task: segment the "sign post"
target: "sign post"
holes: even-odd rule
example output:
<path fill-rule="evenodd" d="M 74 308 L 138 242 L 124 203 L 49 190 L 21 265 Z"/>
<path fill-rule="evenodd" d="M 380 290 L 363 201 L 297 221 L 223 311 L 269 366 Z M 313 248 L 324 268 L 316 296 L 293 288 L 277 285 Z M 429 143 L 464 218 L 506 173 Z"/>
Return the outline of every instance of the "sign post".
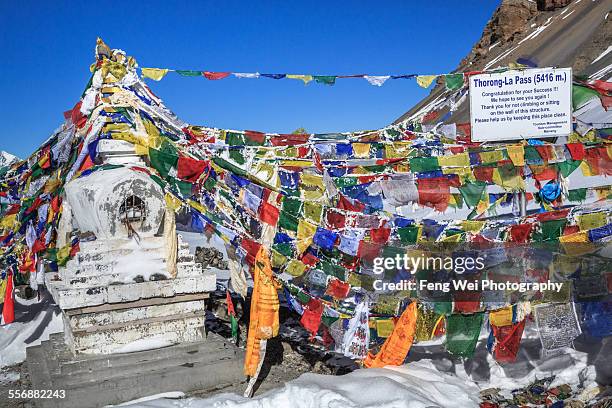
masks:
<path fill-rule="evenodd" d="M 552 68 L 515 70 L 498 73 L 472 75 L 469 81 L 470 93 L 470 115 L 472 140 L 478 142 L 489 142 L 565 136 L 571 134 L 571 120 L 572 72 L 571 68 L 556 69 Z M 522 191 L 519 196 L 520 216 L 525 217 L 527 207 L 526 192 Z"/>
<path fill-rule="evenodd" d="M 471 76 L 469 80 L 472 141 L 479 142 L 514 140 L 566 136 L 571 133 L 571 107 L 572 73 L 571 68 L 556 69 L 552 68 L 542 68 L 544 69 L 512 70 L 500 73 L 488 73 Z"/>

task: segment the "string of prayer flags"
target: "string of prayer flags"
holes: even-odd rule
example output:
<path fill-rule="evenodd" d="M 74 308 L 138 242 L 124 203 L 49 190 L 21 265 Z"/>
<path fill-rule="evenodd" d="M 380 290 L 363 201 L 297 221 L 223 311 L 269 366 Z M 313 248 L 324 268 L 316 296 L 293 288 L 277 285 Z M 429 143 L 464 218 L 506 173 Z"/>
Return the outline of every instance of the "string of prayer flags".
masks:
<path fill-rule="evenodd" d="M 181 76 L 188 77 L 203 77 L 210 80 L 218 80 L 226 78 L 230 75 L 242 79 L 247 78 L 251 79 L 266 78 L 278 80 L 283 79 L 301 80 L 306 85 L 312 81 L 320 84 L 329 85 L 334 85 L 337 79 L 363 78 L 371 85 L 379 87 L 383 85 L 390 79 L 406 79 L 415 78 L 418 85 L 424 88 L 429 88 L 434 81 L 439 77 L 443 78 L 446 89 L 450 91 L 455 91 L 461 89 L 465 84 L 465 80 L 464 76 L 469 74 L 458 73 L 434 75 L 421 75 L 411 74 L 389 75 L 368 75 L 364 74 L 348 75 L 325 75 L 303 74 L 269 73 L 261 73 L 257 72 L 251 73 L 223 72 L 151 68 L 141 68 L 142 76 L 157 81 L 163 79 L 168 72 L 175 72 Z"/>

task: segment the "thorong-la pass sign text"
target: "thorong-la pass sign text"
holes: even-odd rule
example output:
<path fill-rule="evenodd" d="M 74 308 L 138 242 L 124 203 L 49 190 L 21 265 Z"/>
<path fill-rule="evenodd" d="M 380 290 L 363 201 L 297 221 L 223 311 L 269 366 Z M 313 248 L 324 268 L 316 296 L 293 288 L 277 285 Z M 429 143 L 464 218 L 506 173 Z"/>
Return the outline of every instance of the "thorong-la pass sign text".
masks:
<path fill-rule="evenodd" d="M 571 68 L 556 69 L 546 68 L 515 71 L 508 71 L 501 73 L 473 75 L 469 79 L 472 140 L 480 142 L 563 136 L 571 133 L 571 100 L 572 78 Z"/>

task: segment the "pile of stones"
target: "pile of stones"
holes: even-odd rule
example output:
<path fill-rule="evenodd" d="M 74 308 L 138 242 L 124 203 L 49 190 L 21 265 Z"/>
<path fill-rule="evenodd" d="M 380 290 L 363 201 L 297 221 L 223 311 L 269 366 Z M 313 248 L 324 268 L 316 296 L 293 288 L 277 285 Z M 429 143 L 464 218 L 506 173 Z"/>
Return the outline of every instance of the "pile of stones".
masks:
<path fill-rule="evenodd" d="M 195 252 L 195 262 L 201 264 L 203 269 L 210 267 L 213 267 L 222 270 L 228 270 L 228 262 L 223 259 L 223 254 L 218 250 L 214 248 L 210 247 L 201 247 L 197 246 Z"/>

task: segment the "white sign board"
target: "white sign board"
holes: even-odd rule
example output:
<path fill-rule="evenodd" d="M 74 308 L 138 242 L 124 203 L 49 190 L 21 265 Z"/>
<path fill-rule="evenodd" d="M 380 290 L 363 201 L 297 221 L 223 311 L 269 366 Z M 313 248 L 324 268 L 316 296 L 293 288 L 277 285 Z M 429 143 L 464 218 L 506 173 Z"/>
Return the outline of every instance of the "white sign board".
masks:
<path fill-rule="evenodd" d="M 469 79 L 472 141 L 480 142 L 564 136 L 571 134 L 571 111 L 572 73 L 571 68 L 556 69 L 546 68 L 542 69 L 514 70 L 498 73 L 473 75 Z"/>

